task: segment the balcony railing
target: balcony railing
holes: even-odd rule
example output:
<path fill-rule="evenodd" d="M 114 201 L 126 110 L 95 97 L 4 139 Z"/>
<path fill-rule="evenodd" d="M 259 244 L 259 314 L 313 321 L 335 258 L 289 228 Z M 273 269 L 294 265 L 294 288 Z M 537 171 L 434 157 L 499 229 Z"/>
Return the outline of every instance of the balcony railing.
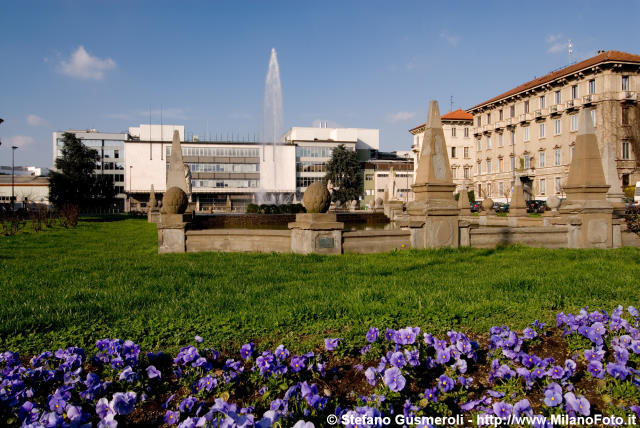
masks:
<path fill-rule="evenodd" d="M 618 98 L 622 101 L 635 101 L 637 100 L 637 96 L 636 92 L 630 91 L 623 91 L 619 93 L 619 97 Z"/>
<path fill-rule="evenodd" d="M 532 118 L 531 115 L 532 114 L 526 113 L 519 115 L 519 122 L 522 123 L 531 121 Z"/>

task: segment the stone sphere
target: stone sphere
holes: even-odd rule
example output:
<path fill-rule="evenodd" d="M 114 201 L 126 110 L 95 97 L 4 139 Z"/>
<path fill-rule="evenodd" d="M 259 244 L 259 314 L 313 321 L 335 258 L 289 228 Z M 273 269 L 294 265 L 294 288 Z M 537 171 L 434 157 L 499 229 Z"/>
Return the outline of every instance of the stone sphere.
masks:
<path fill-rule="evenodd" d="M 558 209 L 560 206 L 562 202 L 560 198 L 557 195 L 553 195 L 548 198 L 547 199 L 546 204 L 550 209 L 554 211 Z"/>
<path fill-rule="evenodd" d="M 488 212 L 493 210 L 494 201 L 490 198 L 485 198 L 482 202 L 482 206 L 483 210 Z"/>
<path fill-rule="evenodd" d="M 182 214 L 185 212 L 188 205 L 188 199 L 186 194 L 181 188 L 177 187 L 170 187 L 166 192 L 163 197 L 163 202 L 164 212 L 167 214 Z"/>
<path fill-rule="evenodd" d="M 308 186 L 303 196 L 303 204 L 308 213 L 325 213 L 328 209 L 331 203 L 331 196 L 326 186 L 321 182 L 315 182 Z"/>
<path fill-rule="evenodd" d="M 382 207 L 384 203 L 383 199 L 380 197 L 378 197 L 375 201 L 375 206 L 378 207 Z"/>

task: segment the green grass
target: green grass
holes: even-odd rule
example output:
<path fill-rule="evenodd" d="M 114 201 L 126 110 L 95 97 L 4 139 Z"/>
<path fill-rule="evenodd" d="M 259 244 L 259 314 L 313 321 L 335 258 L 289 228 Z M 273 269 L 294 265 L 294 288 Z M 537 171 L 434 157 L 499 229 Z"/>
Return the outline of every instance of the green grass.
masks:
<path fill-rule="evenodd" d="M 241 343 L 252 340 L 266 346 L 283 342 L 294 350 L 317 346 L 324 337 L 362 338 L 369 326 L 388 327 L 418 326 L 438 334 L 452 328 L 478 334 L 486 333 L 492 325 L 505 323 L 519 330 L 537 318 L 554 324 L 557 311 L 578 311 L 581 306 L 610 310 L 617 304 L 638 305 L 640 269 L 640 249 L 596 250 L 551 250 L 513 247 L 485 250 L 408 251 L 371 255 L 319 256 L 315 255 L 212 253 L 157 255 L 157 228 L 143 220 L 124 219 L 110 222 L 81 222 L 76 229 L 57 229 L 0 238 L 0 351 L 11 349 L 28 354 L 70 345 L 92 348 L 96 339 L 107 337 L 129 338 L 141 344 L 145 350 L 158 349 L 173 350 L 192 341 L 196 333 L 217 348 L 236 351 Z"/>

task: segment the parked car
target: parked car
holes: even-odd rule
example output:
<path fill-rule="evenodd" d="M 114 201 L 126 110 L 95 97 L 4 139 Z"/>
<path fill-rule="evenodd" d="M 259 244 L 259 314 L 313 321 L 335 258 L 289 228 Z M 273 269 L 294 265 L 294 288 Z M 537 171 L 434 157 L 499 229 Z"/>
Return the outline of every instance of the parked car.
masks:
<path fill-rule="evenodd" d="M 494 211 L 497 213 L 505 213 L 509 211 L 509 203 L 495 202 L 493 206 Z"/>
<path fill-rule="evenodd" d="M 528 213 L 542 213 L 545 211 L 546 207 L 546 201 L 542 200 L 531 200 L 526 202 L 527 210 Z"/>
<path fill-rule="evenodd" d="M 472 213 L 477 212 L 479 212 L 481 209 L 481 203 L 478 201 L 472 201 L 474 202 L 470 202 L 470 209 Z"/>

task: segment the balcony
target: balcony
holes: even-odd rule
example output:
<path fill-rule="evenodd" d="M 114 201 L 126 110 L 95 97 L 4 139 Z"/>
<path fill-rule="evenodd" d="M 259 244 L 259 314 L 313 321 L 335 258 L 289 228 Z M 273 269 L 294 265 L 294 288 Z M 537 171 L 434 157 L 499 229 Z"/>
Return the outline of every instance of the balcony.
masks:
<path fill-rule="evenodd" d="M 621 91 L 618 95 L 618 99 L 622 101 L 630 102 L 634 102 L 637 101 L 637 96 L 636 92 L 632 91 Z"/>
<path fill-rule="evenodd" d="M 579 99 L 572 99 L 574 100 L 569 100 L 567 101 L 565 106 L 567 111 L 571 111 L 576 109 L 579 107 L 580 103 Z"/>
<path fill-rule="evenodd" d="M 514 125 L 513 120 L 512 118 L 507 118 L 506 121 L 506 126 L 509 127 Z"/>
<path fill-rule="evenodd" d="M 519 115 L 519 121 L 520 123 L 524 123 L 528 122 L 532 120 L 531 114 L 527 113 L 525 113 Z"/>
<path fill-rule="evenodd" d="M 475 129 L 474 127 L 473 134 L 476 135 L 480 135 L 482 132 L 482 127 L 476 127 Z"/>
<path fill-rule="evenodd" d="M 551 116 L 556 116 L 561 114 L 564 109 L 564 105 L 562 104 L 558 104 L 550 106 L 549 112 Z"/>
<path fill-rule="evenodd" d="M 483 133 L 488 134 L 486 133 L 490 133 L 493 129 L 493 125 L 489 125 L 484 125 L 482 129 Z"/>
<path fill-rule="evenodd" d="M 494 128 L 497 131 L 505 127 L 505 122 L 503 121 L 499 121 L 495 123 Z"/>
<path fill-rule="evenodd" d="M 535 110 L 533 114 L 534 119 L 537 119 L 535 120 L 542 118 L 542 110 L 540 109 L 536 110 Z"/>
<path fill-rule="evenodd" d="M 592 104 L 594 101 L 594 94 L 588 94 L 590 95 L 585 95 L 582 100 L 584 106 L 588 106 Z"/>

